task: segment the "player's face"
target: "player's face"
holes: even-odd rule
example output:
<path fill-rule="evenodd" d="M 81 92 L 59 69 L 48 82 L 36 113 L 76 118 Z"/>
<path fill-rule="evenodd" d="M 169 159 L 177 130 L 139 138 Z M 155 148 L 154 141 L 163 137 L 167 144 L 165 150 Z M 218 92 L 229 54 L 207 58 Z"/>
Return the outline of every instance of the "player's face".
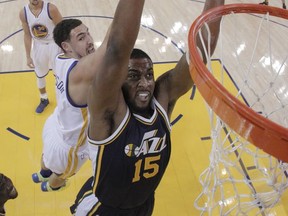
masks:
<path fill-rule="evenodd" d="M 2 174 L 0 174 L 0 206 L 3 206 L 4 204 L 7 200 L 16 198 L 18 195 L 18 193 L 11 180 L 11 179 Z"/>
<path fill-rule="evenodd" d="M 155 85 L 153 66 L 153 64 L 150 59 L 144 58 L 139 59 L 130 59 L 128 67 L 128 75 L 126 80 L 123 86 L 123 91 L 125 99 L 129 106 L 135 113 L 142 114 L 148 113 L 150 110 L 150 103 L 153 96 Z"/>
<path fill-rule="evenodd" d="M 30 4 L 34 5 L 32 6 L 37 6 L 38 5 L 43 1 L 41 0 L 29 0 Z"/>
<path fill-rule="evenodd" d="M 76 58 L 80 59 L 80 58 L 85 56 L 89 54 L 94 52 L 95 50 L 92 36 L 90 34 L 87 27 L 83 24 L 82 24 L 71 30 L 70 35 L 69 48 L 70 50 Z"/>

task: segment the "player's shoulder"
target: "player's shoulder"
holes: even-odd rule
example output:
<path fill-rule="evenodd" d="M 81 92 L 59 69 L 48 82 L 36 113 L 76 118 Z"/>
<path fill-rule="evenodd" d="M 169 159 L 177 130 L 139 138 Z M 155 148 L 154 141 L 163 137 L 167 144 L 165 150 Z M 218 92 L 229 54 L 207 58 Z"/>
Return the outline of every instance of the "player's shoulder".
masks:
<path fill-rule="evenodd" d="M 49 2 L 48 4 L 48 8 L 49 12 L 53 12 L 57 10 L 58 9 L 56 5 L 52 3 Z"/>
<path fill-rule="evenodd" d="M 25 21 L 25 11 L 24 7 L 20 9 L 19 13 L 19 17 L 21 21 Z"/>

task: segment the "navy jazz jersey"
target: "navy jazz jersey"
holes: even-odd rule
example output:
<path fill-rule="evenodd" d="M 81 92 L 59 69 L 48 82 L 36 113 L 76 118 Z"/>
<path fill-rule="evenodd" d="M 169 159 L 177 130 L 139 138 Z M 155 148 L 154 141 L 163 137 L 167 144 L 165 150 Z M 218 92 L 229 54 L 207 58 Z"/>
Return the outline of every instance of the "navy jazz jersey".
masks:
<path fill-rule="evenodd" d="M 124 209 L 133 208 L 142 205 L 155 191 L 164 173 L 169 161 L 171 149 L 170 132 L 170 124 L 166 113 L 157 101 L 153 98 L 154 113 L 150 119 L 142 118 L 144 117 L 131 113 L 128 108 L 125 117 L 118 129 L 108 138 L 103 141 L 94 141 L 88 138 L 90 144 L 99 146 L 96 161 L 94 180 L 93 191 L 101 204 L 114 208 L 119 208 Z"/>

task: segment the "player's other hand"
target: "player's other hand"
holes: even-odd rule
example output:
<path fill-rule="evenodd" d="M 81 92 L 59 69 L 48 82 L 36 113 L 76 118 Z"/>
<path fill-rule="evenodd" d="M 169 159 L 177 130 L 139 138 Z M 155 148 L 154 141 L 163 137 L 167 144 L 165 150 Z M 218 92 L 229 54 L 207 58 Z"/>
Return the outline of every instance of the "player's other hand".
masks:
<path fill-rule="evenodd" d="M 27 58 L 27 66 L 31 68 L 34 68 L 35 67 L 33 61 L 31 57 Z"/>

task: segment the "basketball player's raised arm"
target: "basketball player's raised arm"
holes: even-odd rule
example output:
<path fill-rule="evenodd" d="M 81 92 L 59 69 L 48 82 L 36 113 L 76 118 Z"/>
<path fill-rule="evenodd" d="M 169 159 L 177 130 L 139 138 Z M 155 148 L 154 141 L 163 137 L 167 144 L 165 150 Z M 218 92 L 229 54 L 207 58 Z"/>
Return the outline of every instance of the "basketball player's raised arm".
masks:
<path fill-rule="evenodd" d="M 102 60 L 98 66 L 97 66 L 99 70 L 94 79 L 92 91 L 99 96 L 97 102 L 98 106 L 103 107 L 117 104 L 116 99 L 121 94 L 121 88 L 123 83 L 127 76 L 128 70 L 128 65 L 130 54 L 134 46 L 139 30 L 142 12 L 145 0 L 120 0 L 116 9 L 114 19 L 110 28 L 110 32 L 105 49 Z"/>
<path fill-rule="evenodd" d="M 144 4 L 144 0 L 119 0 L 115 13 L 114 18 L 109 28 L 104 40 L 100 46 L 96 51 L 80 59 L 78 63 L 73 70 L 79 70 L 80 74 L 86 74 L 85 77 L 92 77 L 93 88 L 92 88 L 94 97 L 97 97 L 97 105 L 99 100 L 107 98 L 110 95 L 115 95 L 115 93 L 111 94 L 113 90 L 118 91 L 121 87 L 123 81 L 126 77 L 128 64 L 130 53 L 135 43 L 138 34 L 142 12 Z M 88 85 L 90 85 L 90 78 Z M 90 103 L 94 101 L 93 99 Z"/>
<path fill-rule="evenodd" d="M 180 97 L 190 90 L 193 84 L 193 80 L 191 78 L 189 70 L 189 64 L 188 66 L 189 59 L 185 53 L 178 62 L 175 68 L 165 73 L 157 79 L 156 84 L 155 95 L 160 103 L 166 110 L 169 116 L 171 114 L 175 104 L 179 97 Z M 208 24 L 211 34 L 212 38 L 211 43 L 211 53 L 213 53 L 217 43 L 219 33 L 219 29 L 221 18 L 215 22 Z M 225 0 L 206 0 L 203 12 L 207 10 L 224 4 Z M 203 47 L 198 39 L 197 44 L 202 53 Z M 204 40 L 207 39 L 207 34 L 203 33 Z M 206 63 L 206 58 L 202 60 Z M 191 64 L 190 67 L 194 67 Z"/>
<path fill-rule="evenodd" d="M 110 32 L 107 38 L 107 42 L 102 44 L 96 52 L 91 55 L 88 55 L 86 59 L 95 56 L 94 61 L 92 64 L 92 68 L 96 69 L 94 78 L 88 92 L 88 106 L 90 114 L 90 118 L 89 134 L 90 138 L 98 140 L 104 139 L 108 137 L 120 118 L 124 118 L 126 106 L 123 96 L 121 88 L 128 74 L 128 64 L 131 52 L 134 46 L 139 31 L 141 18 L 145 0 L 119 0 L 112 23 L 109 30 Z M 117 120 L 114 120 L 115 116 L 117 116 Z"/>

